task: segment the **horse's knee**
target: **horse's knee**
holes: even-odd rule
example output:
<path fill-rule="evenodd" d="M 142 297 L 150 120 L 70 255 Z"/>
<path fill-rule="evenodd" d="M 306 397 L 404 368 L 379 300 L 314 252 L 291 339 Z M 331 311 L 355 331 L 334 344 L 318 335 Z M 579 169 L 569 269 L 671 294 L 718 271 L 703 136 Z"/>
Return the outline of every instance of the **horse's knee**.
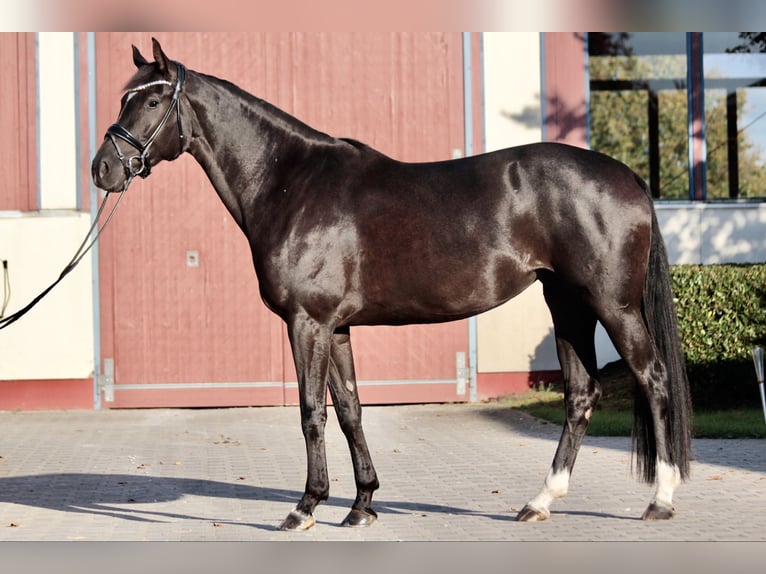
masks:
<path fill-rule="evenodd" d="M 302 411 L 301 422 L 301 426 L 304 436 L 308 440 L 312 440 L 317 439 L 323 436 L 327 418 L 326 410 L 320 409 L 314 409 Z"/>
<path fill-rule="evenodd" d="M 361 409 L 357 403 L 356 405 L 340 401 L 335 406 L 337 416 L 340 428 L 346 437 L 351 437 L 355 436 L 362 431 L 361 414 Z"/>

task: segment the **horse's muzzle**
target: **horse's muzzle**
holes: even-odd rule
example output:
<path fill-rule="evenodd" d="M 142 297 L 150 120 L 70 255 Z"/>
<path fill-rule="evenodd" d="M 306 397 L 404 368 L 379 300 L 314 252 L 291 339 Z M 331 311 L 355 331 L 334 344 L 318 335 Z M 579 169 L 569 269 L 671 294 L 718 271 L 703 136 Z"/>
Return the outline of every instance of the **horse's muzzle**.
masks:
<path fill-rule="evenodd" d="M 127 179 L 127 175 L 122 163 L 111 148 L 111 144 L 107 145 L 102 145 L 92 161 L 91 168 L 91 175 L 94 185 L 99 188 L 109 192 L 115 192 L 122 191 Z"/>

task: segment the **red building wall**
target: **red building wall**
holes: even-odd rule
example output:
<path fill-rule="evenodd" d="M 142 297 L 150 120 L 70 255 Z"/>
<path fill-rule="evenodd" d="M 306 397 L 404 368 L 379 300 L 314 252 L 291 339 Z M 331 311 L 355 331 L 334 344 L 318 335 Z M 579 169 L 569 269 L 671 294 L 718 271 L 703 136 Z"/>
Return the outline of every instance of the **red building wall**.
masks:
<path fill-rule="evenodd" d="M 34 33 L 0 33 L 0 117 L 0 158 L 0 183 L 0 210 L 19 210 L 26 211 L 36 208 L 37 200 L 36 171 L 35 68 Z"/>

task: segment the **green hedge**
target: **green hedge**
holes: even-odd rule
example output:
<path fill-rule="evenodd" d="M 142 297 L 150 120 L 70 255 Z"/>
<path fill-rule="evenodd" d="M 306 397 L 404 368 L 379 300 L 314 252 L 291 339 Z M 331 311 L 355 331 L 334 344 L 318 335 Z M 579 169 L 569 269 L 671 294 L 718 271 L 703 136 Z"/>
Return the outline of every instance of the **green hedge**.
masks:
<path fill-rule="evenodd" d="M 751 354 L 752 347 L 757 345 L 766 346 L 766 264 L 729 264 L 725 265 L 679 265 L 670 267 L 675 300 L 679 317 L 679 325 L 695 406 L 724 407 L 742 405 L 760 405 L 760 397 L 755 378 Z"/>

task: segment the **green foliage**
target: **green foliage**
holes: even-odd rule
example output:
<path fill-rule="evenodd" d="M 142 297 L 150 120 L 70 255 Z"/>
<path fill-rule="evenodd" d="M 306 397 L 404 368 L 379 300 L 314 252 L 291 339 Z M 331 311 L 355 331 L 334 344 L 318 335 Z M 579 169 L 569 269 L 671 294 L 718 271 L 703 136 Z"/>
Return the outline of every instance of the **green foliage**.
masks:
<path fill-rule="evenodd" d="M 670 268 L 679 321 L 679 325 L 695 406 L 713 407 L 761 404 L 755 380 L 751 352 L 753 346 L 766 344 L 766 264 L 750 265 L 681 265 Z"/>

